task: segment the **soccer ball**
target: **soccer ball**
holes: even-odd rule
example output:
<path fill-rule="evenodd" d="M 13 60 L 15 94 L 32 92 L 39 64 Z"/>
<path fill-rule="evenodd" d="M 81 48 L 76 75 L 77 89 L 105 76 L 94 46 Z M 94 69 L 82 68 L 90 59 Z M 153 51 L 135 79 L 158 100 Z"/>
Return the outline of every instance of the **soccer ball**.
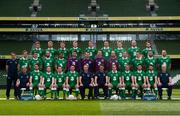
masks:
<path fill-rule="evenodd" d="M 113 97 L 112 95 L 110 99 L 113 100 L 118 100 L 119 96 L 118 98 L 118 95 L 113 95 Z"/>
<path fill-rule="evenodd" d="M 70 100 L 76 100 L 76 96 L 75 98 L 74 95 L 69 95 L 68 98 Z"/>
<path fill-rule="evenodd" d="M 36 95 L 35 98 L 37 100 L 42 100 L 42 97 L 40 95 Z"/>

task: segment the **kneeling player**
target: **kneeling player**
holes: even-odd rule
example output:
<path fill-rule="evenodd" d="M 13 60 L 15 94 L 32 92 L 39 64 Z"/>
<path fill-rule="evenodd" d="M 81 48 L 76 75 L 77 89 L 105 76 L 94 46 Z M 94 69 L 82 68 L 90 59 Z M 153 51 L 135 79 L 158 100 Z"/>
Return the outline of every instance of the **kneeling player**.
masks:
<path fill-rule="evenodd" d="M 92 96 L 93 88 L 93 75 L 90 71 L 89 73 L 89 64 L 88 66 L 87 64 L 83 66 L 83 71 L 80 76 L 80 88 L 81 98 L 84 99 L 85 97 L 85 90 L 86 88 L 89 89 L 88 98 L 89 99 L 94 96 Z"/>
<path fill-rule="evenodd" d="M 78 72 L 75 71 L 75 66 L 73 65 L 70 66 L 70 70 L 71 71 L 67 72 L 66 79 L 66 89 L 68 94 L 66 95 L 70 96 L 68 95 L 72 95 L 72 92 L 74 88 L 75 90 L 75 94 L 76 98 L 78 98 L 79 88 L 79 76 Z"/>
<path fill-rule="evenodd" d="M 146 73 L 146 78 L 148 87 L 148 91 L 149 90 L 153 91 L 156 95 L 157 97 L 158 91 L 157 85 L 158 83 L 157 79 L 157 75 L 156 71 L 153 70 L 153 65 L 149 65 L 149 69 Z"/>
<path fill-rule="evenodd" d="M 123 83 L 122 88 L 126 87 L 124 88 L 126 89 L 122 89 L 121 98 L 124 99 L 126 98 L 126 92 L 124 91 L 128 91 L 129 96 L 131 94 L 132 99 L 136 98 L 135 97 L 135 87 L 133 83 L 133 76 L 131 70 L 130 72 L 130 68 L 129 64 L 126 64 L 125 66 L 125 70 L 122 74 L 122 81 Z"/>
<path fill-rule="evenodd" d="M 102 88 L 103 90 L 105 99 L 109 98 L 108 97 L 108 78 L 104 70 L 104 66 L 102 65 L 101 64 L 99 69 L 100 69 L 95 75 L 95 83 L 94 87 L 95 85 L 94 90 L 95 99 L 99 97 L 99 88 Z"/>
<path fill-rule="evenodd" d="M 134 74 L 134 84 L 137 90 L 136 91 L 134 98 L 136 99 L 136 95 L 138 91 L 140 97 L 142 98 L 144 93 L 144 89 L 145 91 L 147 89 L 146 78 L 145 73 L 142 69 L 142 65 L 139 64 L 137 67 L 137 70 Z"/>
<path fill-rule="evenodd" d="M 20 89 L 25 88 L 25 90 L 29 90 L 29 75 L 27 73 L 27 68 L 25 67 L 23 67 L 22 70 L 23 71 L 18 74 L 18 78 L 16 82 L 17 91 L 18 95 L 17 95 L 20 100 L 21 98 L 21 96 L 22 90 Z"/>
<path fill-rule="evenodd" d="M 121 75 L 119 71 L 117 71 L 117 66 L 116 65 L 112 65 L 112 72 L 111 70 L 108 74 L 109 79 L 108 77 L 108 83 L 109 97 L 113 96 L 112 95 L 112 90 L 115 90 L 116 92 L 117 95 L 118 93 L 118 91 L 120 87 L 120 81 L 121 77 L 120 79 Z"/>
<path fill-rule="evenodd" d="M 63 71 L 63 69 L 60 65 L 58 68 L 57 66 L 57 73 L 55 75 L 56 79 L 55 77 L 56 82 L 55 80 L 57 87 L 57 98 L 59 98 L 59 93 L 62 89 L 63 93 L 63 99 L 65 99 L 65 91 L 66 93 L 65 85 L 65 81 L 66 75 Z"/>

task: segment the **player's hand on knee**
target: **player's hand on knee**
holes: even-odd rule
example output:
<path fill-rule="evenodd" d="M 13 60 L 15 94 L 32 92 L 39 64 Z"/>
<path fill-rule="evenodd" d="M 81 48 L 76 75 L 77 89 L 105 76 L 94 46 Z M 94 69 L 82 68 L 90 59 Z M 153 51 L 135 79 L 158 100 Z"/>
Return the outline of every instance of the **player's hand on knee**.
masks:
<path fill-rule="evenodd" d="M 80 82 L 80 86 L 83 86 L 82 82 L 81 84 Z"/>
<path fill-rule="evenodd" d="M 158 86 L 161 86 L 163 84 L 160 82 L 159 81 Z"/>

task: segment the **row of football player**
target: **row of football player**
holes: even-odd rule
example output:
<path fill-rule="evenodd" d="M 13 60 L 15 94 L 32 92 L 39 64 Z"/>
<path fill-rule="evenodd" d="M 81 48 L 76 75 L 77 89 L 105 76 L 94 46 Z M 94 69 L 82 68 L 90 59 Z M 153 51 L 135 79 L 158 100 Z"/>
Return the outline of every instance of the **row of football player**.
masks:
<path fill-rule="evenodd" d="M 84 71 L 79 74 L 76 70 L 75 72 L 75 66 L 73 65 L 70 66 L 70 71 L 69 71 L 65 74 L 60 66 L 57 69 L 57 73 L 55 74 L 54 75 L 51 71 L 51 67 L 47 67 L 45 73 L 42 73 L 39 69 L 37 63 L 34 67 L 35 70 L 28 76 L 26 67 L 23 67 L 22 72 L 19 74 L 18 79 L 16 85 L 19 91 L 22 88 L 26 88 L 32 90 L 35 95 L 38 94 L 42 97 L 46 98 L 47 89 L 51 90 L 51 97 L 55 99 L 59 97 L 59 91 L 62 90 L 63 92 L 63 98 L 66 99 L 66 95 L 68 96 L 72 94 L 72 92 L 76 92 L 75 93 L 76 98 L 78 98 L 79 91 L 80 89 L 81 98 L 84 99 L 85 97 L 85 89 L 89 89 L 88 98 L 88 99 L 95 98 L 95 99 L 99 98 L 99 89 L 102 88 L 103 90 L 105 99 L 107 99 L 112 96 L 113 89 L 114 90 L 115 90 L 117 95 L 122 99 L 126 99 L 126 95 L 125 91 L 127 90 L 129 95 L 130 93 L 132 98 L 132 99 L 136 99 L 137 94 L 140 93 L 139 94 L 142 99 L 144 92 L 151 91 L 153 91 L 157 96 L 159 90 L 160 99 L 162 99 L 162 87 L 166 86 L 169 90 L 168 97 L 169 95 L 169 100 L 172 93 L 172 81 L 171 77 L 168 72 L 167 74 L 166 71 L 166 66 L 164 63 L 162 66 L 162 74 L 166 73 L 166 77 L 162 77 L 161 73 L 157 74 L 154 70 L 153 72 L 153 66 L 149 64 L 149 69 L 146 73 L 142 70 L 142 66 L 140 65 L 137 66 L 137 70 L 133 74 L 130 70 L 130 68 L 129 64 L 126 64 L 124 73 L 120 73 L 117 69 L 116 65 L 112 65 L 112 70 L 107 73 L 104 70 L 104 66 L 100 64 L 100 70 L 94 74 L 90 72 L 89 71 L 89 65 L 87 65 L 87 64 L 83 66 L 83 70 Z M 94 93 L 93 95 L 93 91 L 94 89 Z M 20 98 L 20 93 L 19 96 Z"/>
<path fill-rule="evenodd" d="M 41 70 L 42 68 L 45 72 L 47 66 L 49 66 L 53 69 L 57 69 L 58 66 L 60 66 L 64 69 L 63 70 L 69 71 L 71 65 L 75 65 L 76 69 L 76 71 L 81 71 L 83 65 L 88 64 L 89 66 L 89 70 L 92 72 L 97 72 L 99 69 L 99 65 L 104 65 L 106 71 L 110 71 L 112 68 L 112 64 L 114 64 L 117 66 L 118 70 L 124 71 L 126 63 L 127 64 L 131 64 L 133 70 L 136 70 L 137 65 L 139 64 L 143 65 L 143 69 L 148 69 L 149 64 L 153 65 L 153 66 L 156 71 L 157 67 L 159 70 L 160 68 L 162 65 L 162 64 L 166 64 L 168 70 L 170 70 L 171 66 L 171 60 L 169 56 L 167 56 L 166 50 L 162 50 L 162 56 L 158 57 L 160 58 L 155 58 L 152 50 L 148 50 L 147 53 L 148 54 L 147 57 L 143 57 L 143 56 L 139 50 L 134 51 L 135 57 L 133 58 L 128 56 L 130 55 L 125 51 L 122 51 L 122 55 L 121 57 L 117 57 L 115 51 L 111 51 L 110 54 L 109 58 L 106 60 L 105 56 L 103 54 L 103 50 L 98 50 L 96 56 L 95 54 L 96 57 L 91 58 L 92 53 L 90 51 L 85 52 L 85 54 L 84 58 L 80 59 L 78 59 L 78 55 L 77 51 L 73 51 L 71 57 L 68 58 L 70 59 L 64 58 L 64 53 L 60 52 L 60 53 L 58 56 L 58 58 L 51 57 L 51 51 L 46 51 L 44 57 L 37 57 L 39 56 L 39 52 L 37 50 L 36 52 L 34 51 L 31 59 L 28 59 L 28 56 L 27 51 L 25 51 L 23 52 L 23 56 L 24 57 L 20 58 L 18 68 L 20 71 L 20 67 L 25 66 L 29 67 L 31 72 L 32 71 L 34 70 L 34 64 L 38 64 Z"/>

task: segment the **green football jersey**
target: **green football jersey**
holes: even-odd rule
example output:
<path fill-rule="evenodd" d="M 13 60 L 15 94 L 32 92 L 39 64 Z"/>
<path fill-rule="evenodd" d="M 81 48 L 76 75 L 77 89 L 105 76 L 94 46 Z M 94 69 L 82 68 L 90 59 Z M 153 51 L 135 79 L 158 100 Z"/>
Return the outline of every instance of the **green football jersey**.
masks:
<path fill-rule="evenodd" d="M 61 66 L 64 72 L 66 70 L 67 62 L 67 60 L 63 58 L 64 59 L 59 59 L 59 58 L 55 60 L 55 65 L 56 67 Z"/>
<path fill-rule="evenodd" d="M 134 76 L 138 85 L 142 86 L 143 85 L 145 76 L 146 76 L 144 71 L 140 70 L 142 71 L 138 71 L 134 72 Z"/>
<path fill-rule="evenodd" d="M 31 71 L 34 71 L 34 66 L 36 63 L 37 65 L 38 63 L 39 69 L 42 64 L 42 60 L 40 58 L 34 59 L 36 58 L 32 58 L 29 62 L 30 68 L 31 66 Z"/>
<path fill-rule="evenodd" d="M 56 73 L 55 75 L 56 81 L 56 85 L 57 83 L 58 87 L 62 87 L 62 85 L 63 85 L 65 81 L 66 75 L 63 71 L 62 73 Z"/>
<path fill-rule="evenodd" d="M 108 73 L 108 77 L 110 78 L 110 81 L 113 86 L 113 87 L 117 87 L 119 83 L 119 79 L 121 76 L 120 72 L 116 71 L 116 72 L 111 71 Z"/>
<path fill-rule="evenodd" d="M 123 56 L 123 54 L 126 50 L 123 48 L 115 48 L 114 50 L 116 54 L 116 55 L 118 58 L 122 58 Z"/>
<path fill-rule="evenodd" d="M 51 68 L 52 71 L 54 67 L 53 68 L 54 64 L 54 59 L 53 58 L 49 58 L 45 57 L 44 59 L 43 57 L 43 68 L 45 72 L 46 70 L 46 69 L 49 65 Z"/>
<path fill-rule="evenodd" d="M 75 51 L 77 54 L 77 58 L 80 59 L 81 57 L 82 52 L 81 48 L 77 47 L 77 48 L 72 47 L 74 48 L 70 48 L 70 54 L 73 55 L 71 54 Z"/>
<path fill-rule="evenodd" d="M 91 55 L 90 56 L 91 59 L 95 59 L 95 57 L 97 53 L 97 49 L 93 47 L 92 48 L 88 47 L 89 48 L 86 48 L 85 52 L 87 52 Z"/>
<path fill-rule="evenodd" d="M 162 57 L 158 58 L 158 63 L 160 66 L 160 70 L 161 68 L 161 66 L 164 64 L 166 64 L 167 70 L 171 70 L 169 69 L 171 64 L 171 60 L 169 56 L 166 57 Z"/>
<path fill-rule="evenodd" d="M 128 54 L 130 55 L 131 59 L 135 58 L 136 57 L 136 53 L 139 52 L 140 52 L 140 48 L 138 47 L 130 47 L 128 50 Z"/>
<path fill-rule="evenodd" d="M 147 57 L 145 60 L 146 70 L 148 70 L 150 64 L 151 65 L 152 65 L 154 70 L 156 70 L 156 64 L 157 62 L 155 58 L 153 57 L 149 58 L 151 57 Z"/>
<path fill-rule="evenodd" d="M 155 82 L 155 78 L 157 77 L 157 72 L 148 70 L 146 73 L 146 77 L 147 77 L 151 86 L 153 86 Z"/>
<path fill-rule="evenodd" d="M 31 52 L 32 54 L 37 53 L 38 55 L 38 57 L 42 57 L 43 56 L 43 52 L 44 52 L 42 48 L 36 49 L 38 48 L 33 48 Z"/>
<path fill-rule="evenodd" d="M 44 72 L 44 81 L 45 79 L 44 83 L 45 81 L 45 86 L 46 88 L 50 88 L 50 87 L 52 83 L 52 79 L 55 78 L 54 74 L 51 72 L 48 73 L 47 71 L 45 74 Z"/>
<path fill-rule="evenodd" d="M 142 53 L 145 58 L 148 57 L 148 52 L 150 51 L 154 52 L 152 53 L 155 54 L 155 50 L 151 48 L 147 48 L 143 49 Z"/>
<path fill-rule="evenodd" d="M 143 67 L 144 63 L 144 58 L 140 57 L 142 58 L 137 59 L 139 58 L 135 58 L 131 60 L 133 61 L 131 61 L 133 66 L 133 69 L 136 70 L 137 70 L 137 67 L 140 63 Z"/>
<path fill-rule="evenodd" d="M 101 48 L 102 53 L 105 60 L 108 60 L 111 54 L 112 48 L 108 47 L 109 48 L 102 47 L 104 48 Z"/>
<path fill-rule="evenodd" d="M 126 57 L 128 58 L 121 57 L 123 58 L 120 58 L 118 59 L 119 67 L 121 71 L 125 71 L 125 67 L 127 63 L 128 65 L 130 62 L 130 58 Z"/>
<path fill-rule="evenodd" d="M 69 55 L 69 50 L 67 48 L 61 49 L 63 48 L 59 48 L 58 51 L 59 54 L 62 53 L 64 58 L 67 59 L 68 59 Z"/>
<path fill-rule="evenodd" d="M 50 53 L 50 57 L 53 58 L 54 58 L 57 52 L 58 51 L 54 48 L 48 48 L 45 50 L 45 54 L 48 50 Z"/>
<path fill-rule="evenodd" d="M 131 86 L 132 80 L 131 81 L 132 73 L 131 71 L 124 71 L 122 74 L 123 79 L 124 77 L 124 82 L 126 85 L 127 86 Z"/>
<path fill-rule="evenodd" d="M 32 71 L 30 74 L 30 78 L 32 78 L 32 81 L 33 87 L 38 87 L 38 85 L 40 82 L 40 78 L 43 77 L 43 73 L 42 72 L 38 70 L 39 71 Z"/>
<path fill-rule="evenodd" d="M 69 71 L 69 73 L 68 71 L 66 76 L 68 77 L 69 81 L 68 81 L 71 88 L 75 88 L 76 83 L 77 85 L 77 80 L 79 76 L 78 72 L 74 71 L 74 72 Z"/>
<path fill-rule="evenodd" d="M 20 58 L 18 63 L 20 67 L 20 72 L 23 66 L 27 68 L 28 68 L 29 63 L 29 59 L 27 58 L 22 57 Z"/>

